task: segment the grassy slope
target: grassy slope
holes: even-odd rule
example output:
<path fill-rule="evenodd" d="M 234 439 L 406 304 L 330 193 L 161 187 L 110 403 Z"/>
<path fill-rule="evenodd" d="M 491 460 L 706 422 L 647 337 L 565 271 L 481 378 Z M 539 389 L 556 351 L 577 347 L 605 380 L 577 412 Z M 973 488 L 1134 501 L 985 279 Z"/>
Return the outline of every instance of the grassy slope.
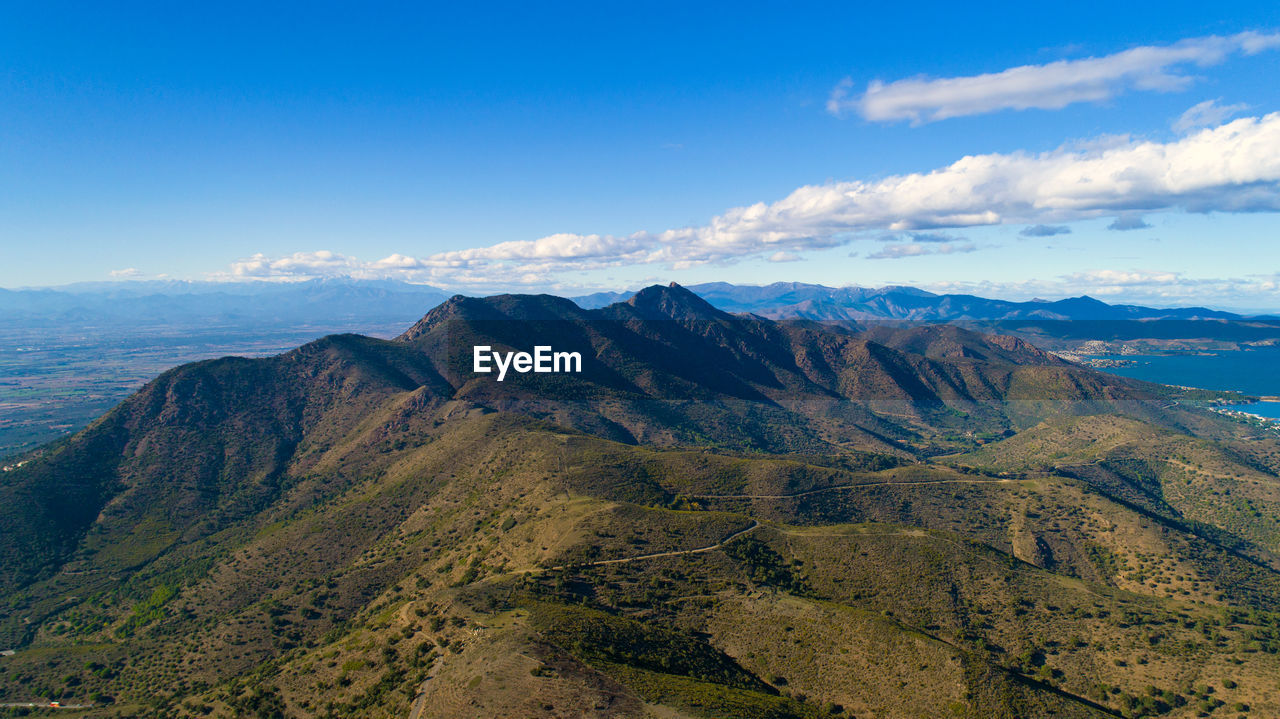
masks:
<path fill-rule="evenodd" d="M 310 457 L 288 492 L 248 530 L 207 537 L 152 561 L 120 586 L 77 585 L 78 601 L 53 611 L 30 647 L 0 664 L 4 695 L 68 687 L 68 696 L 111 693 L 126 713 L 147 711 L 267 714 L 280 704 L 288 715 L 403 716 L 424 686 L 423 716 L 455 716 L 473 711 L 489 716 L 704 716 L 710 706 L 733 706 L 739 716 L 820 716 L 837 705 L 853 716 L 1088 716 L 1147 704 L 1186 717 L 1204 701 L 1244 702 L 1264 713 L 1280 711 L 1274 685 L 1277 619 L 1234 599 L 1212 565 L 1243 561 L 1214 544 L 1111 500 L 1080 479 L 1051 475 L 1001 477 L 931 465 L 884 468 L 886 460 L 854 455 L 842 464 L 635 448 L 494 414 L 437 422 L 441 414 L 416 417 L 427 443 L 403 447 L 371 430 Z M 584 568 L 582 562 L 702 548 L 750 525 L 753 517 L 766 523 L 719 550 Z M 1208 701 L 1192 696 L 1201 684 L 1215 687 Z M 761 498 L 817 490 L 794 499 Z"/>
<path fill-rule="evenodd" d="M 1280 634 L 1275 491 L 1280 448 L 1225 421 L 1167 404 L 1172 394 L 1067 366 L 1018 366 L 974 360 L 970 352 L 1020 352 L 966 337 L 921 338 L 920 355 L 801 327 L 739 322 L 727 316 L 632 322 L 681 308 L 688 298 L 662 292 L 622 308 L 614 324 L 556 324 L 547 331 L 589 333 L 612 373 L 586 381 L 569 401 L 536 378 L 511 396 L 495 396 L 492 383 L 458 382 L 426 352 L 432 342 L 455 348 L 430 320 L 402 343 L 336 336 L 272 360 L 203 362 L 168 373 L 98 424 L 0 481 L 0 506 L 32 508 L 2 515 L 0 641 L 21 651 L 0 661 L 0 695 L 95 700 L 91 716 L 742 716 L 747 717 L 1223 715 L 1237 702 L 1263 715 L 1280 713 L 1275 681 Z M 495 314 L 532 303 L 549 312 L 581 313 L 551 298 L 468 301 L 446 309 Z"/>

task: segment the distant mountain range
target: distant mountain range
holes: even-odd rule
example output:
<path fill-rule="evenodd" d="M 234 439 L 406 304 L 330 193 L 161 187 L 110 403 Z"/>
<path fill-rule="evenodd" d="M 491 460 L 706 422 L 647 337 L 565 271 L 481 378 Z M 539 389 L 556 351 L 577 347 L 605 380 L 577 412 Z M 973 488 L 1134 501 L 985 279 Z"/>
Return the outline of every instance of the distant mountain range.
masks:
<path fill-rule="evenodd" d="M 10 327 L 89 326 L 141 327 L 163 325 L 295 326 L 302 324 L 411 324 L 429 308 L 447 299 L 450 293 L 438 288 L 395 281 L 338 278 L 285 283 L 158 281 L 84 283 L 54 288 L 0 290 L 0 323 Z"/>
<path fill-rule="evenodd" d="M 812 284 L 781 282 L 763 286 L 739 285 L 717 282 L 691 285 L 687 288 L 718 308 L 730 312 L 747 312 L 774 319 L 801 318 L 821 321 L 844 320 L 864 321 L 889 319 L 934 322 L 1020 320 L 1148 320 L 1152 319 L 1195 320 L 1203 319 L 1232 320 L 1244 319 L 1243 315 L 1200 307 L 1180 308 L 1155 308 L 1133 305 L 1112 305 L 1087 296 L 1052 301 L 1038 299 L 1021 302 L 983 298 L 973 295 L 937 294 L 911 287 L 893 286 L 878 288 L 853 287 L 835 288 Z M 625 299 L 631 294 L 605 292 L 574 298 L 583 308 L 600 307 Z"/>
<path fill-rule="evenodd" d="M 181 324 L 219 324 L 288 325 L 342 322 L 408 325 L 454 293 L 440 288 L 388 280 L 361 280 L 341 278 L 287 283 L 162 281 L 85 283 L 54 288 L 0 290 L 0 321 L 12 327 Z M 1109 304 L 1087 296 L 1057 300 L 1006 301 L 969 295 L 937 294 L 905 286 L 836 288 L 794 282 L 755 286 L 715 282 L 687 287 L 717 308 L 732 313 L 750 313 L 773 319 L 800 318 L 821 321 L 897 320 L 935 322 L 1030 320 L 1241 320 L 1243 315 L 1200 307 L 1164 308 Z M 632 292 L 602 292 L 570 298 L 585 310 L 627 300 Z"/>

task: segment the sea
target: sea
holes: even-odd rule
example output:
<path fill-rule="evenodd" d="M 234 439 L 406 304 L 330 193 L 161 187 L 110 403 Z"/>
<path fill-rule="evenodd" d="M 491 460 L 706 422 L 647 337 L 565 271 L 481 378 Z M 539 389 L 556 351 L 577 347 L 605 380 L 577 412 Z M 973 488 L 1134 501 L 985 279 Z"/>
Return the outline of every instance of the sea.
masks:
<path fill-rule="evenodd" d="M 1280 346 L 1266 346 L 1235 351 L 1208 352 L 1201 354 L 1131 355 L 1108 355 L 1100 358 L 1133 361 L 1132 365 L 1101 369 L 1112 374 L 1160 383 L 1216 390 L 1233 390 L 1254 396 L 1280 396 Z M 1232 405 L 1232 409 L 1267 417 L 1280 419 L 1280 401 Z"/>

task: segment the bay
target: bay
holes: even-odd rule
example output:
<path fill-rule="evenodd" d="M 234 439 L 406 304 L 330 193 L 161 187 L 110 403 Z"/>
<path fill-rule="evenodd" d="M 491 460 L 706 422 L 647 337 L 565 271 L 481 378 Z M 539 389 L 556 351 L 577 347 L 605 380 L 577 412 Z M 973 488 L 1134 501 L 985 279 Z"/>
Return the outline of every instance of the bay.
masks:
<path fill-rule="evenodd" d="M 1129 360 L 1135 364 L 1119 367 L 1109 367 L 1102 370 L 1113 374 L 1159 383 L 1215 390 L 1232 390 L 1255 396 L 1280 396 L 1280 347 L 1265 346 L 1240 350 L 1197 354 L 1141 355 L 1107 355 L 1100 359 Z M 1273 418 L 1280 418 L 1280 402 L 1259 402 L 1232 406 L 1233 409 Z"/>

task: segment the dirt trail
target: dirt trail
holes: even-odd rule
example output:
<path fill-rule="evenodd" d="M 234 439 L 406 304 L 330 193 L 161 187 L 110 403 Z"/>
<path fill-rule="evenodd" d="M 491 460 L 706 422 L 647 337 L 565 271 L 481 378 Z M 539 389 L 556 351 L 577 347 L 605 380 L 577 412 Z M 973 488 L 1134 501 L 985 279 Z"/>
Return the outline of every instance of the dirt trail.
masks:
<path fill-rule="evenodd" d="M 718 549 L 730 541 L 757 529 L 760 525 L 759 521 L 752 519 L 752 525 L 728 536 L 713 545 L 687 550 L 677 550 L 648 554 L 625 558 L 595 561 L 571 566 L 595 566 L 626 563 L 648 559 L 710 552 Z M 553 569 L 561 569 L 565 566 L 550 568 Z"/>
<path fill-rule="evenodd" d="M 908 481 L 891 481 L 834 486 L 815 489 L 789 494 L 746 494 L 730 495 L 726 494 L 684 495 L 694 499 L 788 499 L 802 497 L 832 491 L 845 491 L 870 487 L 889 486 L 910 486 L 948 484 L 988 484 L 1011 483 L 1031 480 L 1026 480 L 1003 478 L 993 478 L 991 479 L 963 479 Z"/>
<path fill-rule="evenodd" d="M 562 570 L 567 568 L 621 564 L 657 558 L 697 554 L 709 552 L 719 549 L 725 544 L 762 526 L 758 520 L 753 519 L 750 526 L 727 536 L 712 545 L 691 549 L 666 551 L 629 557 L 568 564 L 546 567 L 533 567 L 509 571 L 497 576 L 517 574 L 526 574 Z"/>
<path fill-rule="evenodd" d="M 950 484 L 1006 484 L 1022 482 L 1031 480 L 1002 478 L 980 479 L 968 479 L 931 480 L 911 482 L 879 482 L 827 487 L 790 494 L 769 495 L 765 494 L 749 495 L 685 495 L 694 499 L 788 499 L 802 497 L 832 491 L 843 491 L 868 487 L 887 486 L 904 486 Z M 725 544 L 756 529 L 761 526 L 758 520 L 753 519 L 751 526 L 727 536 L 714 544 L 693 549 L 667 551 L 614 559 L 600 560 L 541 568 L 535 567 L 509 571 L 502 574 L 525 574 L 566 569 L 572 567 L 598 566 L 629 563 L 649 559 L 705 553 L 719 549 Z"/>
<path fill-rule="evenodd" d="M 429 683 L 435 676 L 438 670 L 443 664 L 445 656 L 443 651 L 433 662 L 423 682 L 420 686 L 418 694 L 411 706 L 411 711 L 409 715 L 409 719 L 419 719 L 426 707 L 427 693 L 427 688 Z"/>

